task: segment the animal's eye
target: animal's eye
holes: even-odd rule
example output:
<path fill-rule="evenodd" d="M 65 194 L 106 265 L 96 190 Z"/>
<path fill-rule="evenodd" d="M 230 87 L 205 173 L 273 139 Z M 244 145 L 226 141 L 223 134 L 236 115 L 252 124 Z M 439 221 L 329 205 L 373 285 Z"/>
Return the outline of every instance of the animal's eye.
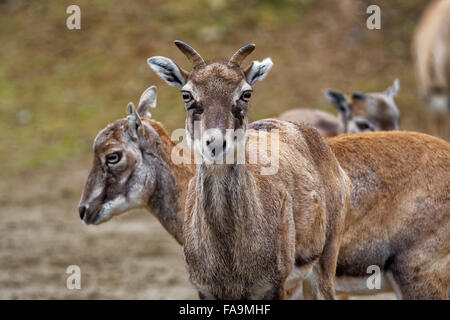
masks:
<path fill-rule="evenodd" d="M 191 101 L 192 100 L 192 96 L 190 92 L 186 91 L 182 91 L 182 95 L 183 99 L 186 103 Z"/>
<path fill-rule="evenodd" d="M 251 90 L 246 90 L 248 91 L 244 91 L 241 96 L 241 99 L 245 101 L 247 101 L 251 98 L 252 92 Z"/>
<path fill-rule="evenodd" d="M 120 153 L 116 152 L 112 153 L 111 153 L 106 156 L 106 162 L 109 164 L 115 164 L 119 162 L 121 158 Z"/>
<path fill-rule="evenodd" d="M 368 122 L 361 121 L 356 123 L 357 126 L 360 131 L 373 131 L 373 129 L 372 125 Z"/>

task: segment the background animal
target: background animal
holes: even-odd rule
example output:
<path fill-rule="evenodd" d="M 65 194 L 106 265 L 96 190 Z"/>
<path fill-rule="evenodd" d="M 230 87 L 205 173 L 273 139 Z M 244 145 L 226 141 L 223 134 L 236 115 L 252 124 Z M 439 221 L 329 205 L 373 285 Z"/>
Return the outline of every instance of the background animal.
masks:
<path fill-rule="evenodd" d="M 281 120 L 288 121 L 292 121 L 309 125 L 317 129 L 323 137 L 330 137 L 338 135 L 344 133 L 344 125 L 342 121 L 337 117 L 331 113 L 316 109 L 290 109 L 280 114 L 277 118 Z"/>
<path fill-rule="evenodd" d="M 344 133 L 352 133 L 378 131 L 398 130 L 399 127 L 400 113 L 394 100 L 398 93 L 400 88 L 400 84 L 397 78 L 391 87 L 387 88 L 384 92 L 370 93 L 363 94 L 361 93 L 353 93 L 350 99 L 347 99 L 341 92 L 333 90 L 326 91 L 325 96 L 339 112 L 339 117 L 343 123 Z"/>
<path fill-rule="evenodd" d="M 360 93 L 353 93 L 351 99 L 346 98 L 340 91 L 330 90 L 326 91 L 325 96 L 339 112 L 339 116 L 337 117 L 327 112 L 321 110 L 307 109 L 293 109 L 285 111 L 277 117 L 282 120 L 300 122 L 314 127 L 325 137 L 330 137 L 345 133 L 352 133 L 391 130 L 399 130 L 400 113 L 393 98 L 398 94 L 400 87 L 399 79 L 396 79 L 393 85 L 383 92 L 371 93 L 364 94 Z"/>
<path fill-rule="evenodd" d="M 414 34 L 412 49 L 419 86 L 420 93 L 427 106 L 429 111 L 432 115 L 435 127 L 433 132 L 447 139 L 450 137 L 449 125 L 450 105 L 450 1 L 446 0 L 435 0 L 428 5 L 419 22 Z"/>

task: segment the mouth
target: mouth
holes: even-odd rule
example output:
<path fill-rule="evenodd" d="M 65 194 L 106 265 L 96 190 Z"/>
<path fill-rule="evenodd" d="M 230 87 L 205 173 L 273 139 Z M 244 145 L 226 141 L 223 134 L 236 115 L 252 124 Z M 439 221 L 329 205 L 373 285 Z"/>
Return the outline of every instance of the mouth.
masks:
<path fill-rule="evenodd" d="M 84 224 L 89 225 L 97 225 L 105 222 L 109 220 L 110 218 L 110 216 L 105 214 L 105 211 L 103 207 L 101 207 L 97 209 L 89 215 L 86 215 L 83 220 L 82 220 Z"/>

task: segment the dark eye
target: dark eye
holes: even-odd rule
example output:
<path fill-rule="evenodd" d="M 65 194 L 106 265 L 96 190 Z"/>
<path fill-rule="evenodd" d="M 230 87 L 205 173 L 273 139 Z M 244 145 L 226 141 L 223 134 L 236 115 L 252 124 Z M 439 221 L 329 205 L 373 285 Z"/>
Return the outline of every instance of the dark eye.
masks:
<path fill-rule="evenodd" d="M 106 156 L 106 162 L 109 164 L 115 164 L 119 162 L 121 157 L 119 153 L 117 152 L 113 152 L 115 153 L 111 153 Z"/>
<path fill-rule="evenodd" d="M 186 91 L 183 91 L 182 94 L 183 99 L 186 103 L 191 101 L 192 100 L 192 96 L 190 92 Z"/>
<path fill-rule="evenodd" d="M 246 91 L 244 91 L 241 96 L 241 99 L 245 101 L 247 101 L 251 98 L 252 92 L 253 91 L 248 90 Z"/>
<path fill-rule="evenodd" d="M 356 124 L 359 130 L 364 131 L 373 131 L 372 125 L 368 122 L 360 121 L 361 122 L 357 122 Z"/>

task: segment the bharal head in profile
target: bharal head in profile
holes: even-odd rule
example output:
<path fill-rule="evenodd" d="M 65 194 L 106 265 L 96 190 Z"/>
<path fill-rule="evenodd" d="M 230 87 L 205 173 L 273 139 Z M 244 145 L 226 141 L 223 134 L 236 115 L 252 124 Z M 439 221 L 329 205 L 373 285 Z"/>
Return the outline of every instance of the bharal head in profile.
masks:
<path fill-rule="evenodd" d="M 146 115 L 148 108 L 156 107 L 156 87 L 150 87 L 142 95 L 136 111 L 132 102 L 127 105 L 128 118 L 120 119 L 109 125 L 98 133 L 93 143 L 94 157 L 93 164 L 85 185 L 79 206 L 80 217 L 85 224 L 98 224 L 109 220 L 114 216 L 131 209 L 144 206 L 145 192 L 145 184 L 150 183 L 154 174 L 145 163 L 146 159 L 141 150 L 150 148 L 144 144 L 157 143 L 156 139 L 147 139 L 147 136 L 156 135 L 140 118 Z"/>
<path fill-rule="evenodd" d="M 147 59 L 150 66 L 167 84 L 180 88 L 186 111 L 186 130 L 187 142 L 194 146 L 194 153 L 202 156 L 206 163 L 229 163 L 227 154 L 234 154 L 236 150 L 245 140 L 245 131 L 248 125 L 247 112 L 254 84 L 264 78 L 270 70 L 273 64 L 271 59 L 267 58 L 262 61 L 254 61 L 245 69 L 241 68 L 241 63 L 256 47 L 252 43 L 241 48 L 227 61 L 217 61 L 208 63 L 190 46 L 180 41 L 175 41 L 175 45 L 181 50 L 192 63 L 193 67 L 190 72 L 184 70 L 170 59 L 165 57 L 157 56 Z"/>
<path fill-rule="evenodd" d="M 178 165 L 173 162 L 173 150 L 175 143 L 160 123 L 150 119 L 149 108 L 155 108 L 157 95 L 156 87 L 151 86 L 142 94 L 137 108 L 130 102 L 127 107 L 128 117 L 117 120 L 99 132 L 94 141 L 94 160 L 85 185 L 78 208 L 80 217 L 85 224 L 92 224 L 96 225 L 107 221 L 116 216 L 136 208 L 145 208 L 152 212 L 161 222 L 166 229 L 181 243 L 181 232 L 183 204 L 186 191 L 185 186 L 193 173 L 193 169 L 188 165 L 182 164 Z"/>

